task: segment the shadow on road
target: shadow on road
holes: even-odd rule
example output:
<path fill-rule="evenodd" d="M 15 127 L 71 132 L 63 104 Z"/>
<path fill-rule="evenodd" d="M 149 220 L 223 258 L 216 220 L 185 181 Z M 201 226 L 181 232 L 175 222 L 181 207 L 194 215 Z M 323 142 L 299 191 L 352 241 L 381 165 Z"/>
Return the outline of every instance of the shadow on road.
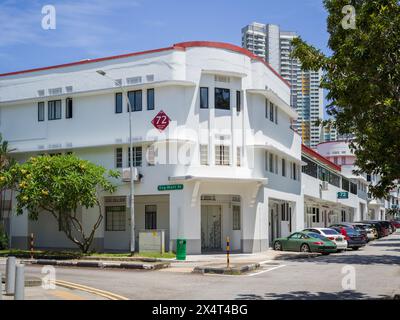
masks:
<path fill-rule="evenodd" d="M 328 256 L 319 256 L 312 258 L 306 258 L 300 259 L 291 255 L 283 255 L 279 257 L 279 260 L 290 260 L 298 262 L 308 262 L 334 264 L 343 264 L 368 265 L 372 264 L 395 265 L 400 265 L 400 256 L 392 255 L 363 255 L 347 253 L 348 254 L 338 255 L 332 254 Z"/>
<path fill-rule="evenodd" d="M 353 300 L 372 299 L 376 300 L 385 299 L 392 299 L 392 297 L 381 295 L 377 298 L 373 298 L 363 293 L 349 290 L 350 291 L 335 292 L 331 293 L 323 292 L 296 291 L 285 293 L 278 294 L 276 293 L 265 293 L 264 296 L 252 294 L 239 294 L 235 300 L 299 300 Z"/>

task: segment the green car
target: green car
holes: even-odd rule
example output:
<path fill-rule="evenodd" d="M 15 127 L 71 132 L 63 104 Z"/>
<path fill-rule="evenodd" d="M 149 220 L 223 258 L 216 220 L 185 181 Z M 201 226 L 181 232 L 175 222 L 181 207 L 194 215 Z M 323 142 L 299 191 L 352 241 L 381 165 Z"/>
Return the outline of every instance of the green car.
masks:
<path fill-rule="evenodd" d="M 274 250 L 279 251 L 286 251 L 309 252 L 313 252 L 325 254 L 328 254 L 337 252 L 336 244 L 325 237 L 319 234 L 311 232 L 296 232 L 285 238 L 279 238 L 274 241 Z"/>

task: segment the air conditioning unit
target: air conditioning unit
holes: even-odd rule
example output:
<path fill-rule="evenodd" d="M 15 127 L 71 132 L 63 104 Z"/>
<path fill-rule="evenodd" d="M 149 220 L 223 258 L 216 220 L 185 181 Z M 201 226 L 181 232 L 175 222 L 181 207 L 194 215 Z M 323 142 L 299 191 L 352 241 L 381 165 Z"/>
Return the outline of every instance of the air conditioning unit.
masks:
<path fill-rule="evenodd" d="M 322 181 L 321 188 L 322 191 L 327 191 L 328 190 L 328 186 L 329 186 L 328 182 L 324 181 L 323 183 Z"/>
<path fill-rule="evenodd" d="M 131 177 L 130 174 L 130 168 L 124 168 L 122 172 L 122 181 L 126 182 L 130 182 Z M 135 181 L 139 181 L 140 179 L 140 175 L 137 168 L 133 168 L 133 180 Z"/>

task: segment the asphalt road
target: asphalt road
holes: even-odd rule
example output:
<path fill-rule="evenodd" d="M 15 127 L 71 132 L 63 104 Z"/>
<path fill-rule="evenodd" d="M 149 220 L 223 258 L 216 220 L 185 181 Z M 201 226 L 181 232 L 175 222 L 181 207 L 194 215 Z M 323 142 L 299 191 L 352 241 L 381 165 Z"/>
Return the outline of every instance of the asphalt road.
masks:
<path fill-rule="evenodd" d="M 400 232 L 386 238 L 375 241 L 359 251 L 348 251 L 344 253 L 318 257 L 294 259 L 289 257 L 265 263 L 261 269 L 250 275 L 238 276 L 204 275 L 194 274 L 187 272 L 175 272 L 171 269 L 160 271 L 145 271 L 57 268 L 57 279 L 68 281 L 113 292 L 131 299 L 162 299 L 183 300 L 192 299 L 196 300 L 223 299 L 233 300 L 238 299 L 360 299 L 383 298 L 392 296 L 395 292 L 400 293 Z M 40 267 L 30 266 L 26 268 L 30 275 L 40 275 Z M 355 277 L 351 277 L 354 271 Z M 1 265 L 0 270 L 4 271 Z"/>

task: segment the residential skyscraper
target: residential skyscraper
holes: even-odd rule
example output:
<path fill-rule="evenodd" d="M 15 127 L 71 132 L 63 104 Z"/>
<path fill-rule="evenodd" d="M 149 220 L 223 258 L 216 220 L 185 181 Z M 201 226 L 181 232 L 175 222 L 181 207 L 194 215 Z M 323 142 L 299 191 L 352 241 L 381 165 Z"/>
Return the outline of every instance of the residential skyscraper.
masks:
<path fill-rule="evenodd" d="M 323 91 L 319 86 L 322 75 L 321 71 L 302 71 L 300 60 L 289 57 L 292 51 L 291 41 L 298 36 L 295 32 L 282 31 L 279 26 L 271 24 L 264 24 L 255 22 L 242 28 L 242 46 L 258 56 L 263 58 L 291 84 L 291 106 L 297 110 L 299 117 L 293 125 L 296 130 L 302 135 L 303 143 L 308 146 L 315 149 L 318 144 L 325 138 L 321 126 L 316 125 L 316 121 L 323 118 Z"/>

